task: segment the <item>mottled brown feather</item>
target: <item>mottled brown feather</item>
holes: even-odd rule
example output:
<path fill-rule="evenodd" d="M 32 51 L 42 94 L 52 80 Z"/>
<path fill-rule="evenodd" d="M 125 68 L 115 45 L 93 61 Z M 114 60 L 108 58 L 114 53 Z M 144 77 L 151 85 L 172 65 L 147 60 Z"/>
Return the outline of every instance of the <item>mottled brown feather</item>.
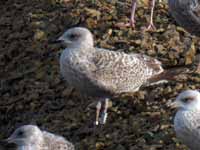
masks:
<path fill-rule="evenodd" d="M 140 54 L 126 54 L 122 52 L 118 52 L 110 51 L 102 49 L 98 49 L 95 54 L 93 60 L 94 65 L 96 66 L 96 70 L 93 72 L 94 74 L 95 79 L 106 89 L 111 89 L 111 91 L 115 93 L 113 94 L 118 94 L 124 92 L 132 92 L 137 91 L 140 86 L 146 83 L 146 80 L 151 77 L 162 72 L 163 70 L 161 66 L 161 63 L 157 60 L 148 56 Z"/>
<path fill-rule="evenodd" d="M 51 133 L 44 131 L 43 130 L 44 145 L 40 146 L 43 147 L 48 147 L 48 150 L 74 150 L 74 148 L 73 144 L 64 139 L 63 137 L 55 135 Z"/>

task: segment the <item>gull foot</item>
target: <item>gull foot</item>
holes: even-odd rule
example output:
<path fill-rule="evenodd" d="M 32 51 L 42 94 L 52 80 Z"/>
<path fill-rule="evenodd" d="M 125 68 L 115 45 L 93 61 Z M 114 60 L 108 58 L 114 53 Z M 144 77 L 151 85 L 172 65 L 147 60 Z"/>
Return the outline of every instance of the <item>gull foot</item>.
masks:
<path fill-rule="evenodd" d="M 156 31 L 156 27 L 155 26 L 153 23 L 150 23 L 148 27 L 144 27 L 143 31 Z"/>

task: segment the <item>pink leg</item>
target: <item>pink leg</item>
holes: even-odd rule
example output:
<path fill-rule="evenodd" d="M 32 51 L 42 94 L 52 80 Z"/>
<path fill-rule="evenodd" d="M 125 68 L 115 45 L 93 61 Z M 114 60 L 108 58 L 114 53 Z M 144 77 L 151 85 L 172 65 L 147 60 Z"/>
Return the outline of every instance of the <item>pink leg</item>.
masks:
<path fill-rule="evenodd" d="M 128 23 L 117 23 L 116 26 L 121 27 L 130 27 L 130 26 L 134 28 L 135 28 L 135 13 L 137 4 L 137 0 L 132 0 L 132 6 L 131 13 L 130 22 Z"/>
<path fill-rule="evenodd" d="M 150 21 L 149 25 L 145 30 L 149 31 L 150 30 L 156 30 L 156 27 L 154 26 L 153 19 L 154 10 L 155 4 L 155 0 L 152 0 L 151 5 L 151 10 Z"/>
<path fill-rule="evenodd" d="M 135 26 L 135 13 L 137 4 L 136 0 L 133 0 L 132 3 L 132 8 L 131 13 L 130 24 L 134 29 Z"/>

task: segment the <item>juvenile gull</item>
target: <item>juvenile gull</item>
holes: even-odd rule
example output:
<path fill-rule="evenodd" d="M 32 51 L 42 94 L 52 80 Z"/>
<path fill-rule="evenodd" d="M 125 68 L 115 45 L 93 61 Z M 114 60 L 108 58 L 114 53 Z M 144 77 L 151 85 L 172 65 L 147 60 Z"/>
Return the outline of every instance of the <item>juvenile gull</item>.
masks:
<path fill-rule="evenodd" d="M 169 6 L 169 8 L 170 12 L 180 26 L 181 26 L 189 32 L 197 36 L 200 36 L 200 0 L 168 0 Z"/>
<path fill-rule="evenodd" d="M 129 26 L 133 28 L 135 28 L 135 21 L 136 23 L 135 18 L 135 13 L 137 4 L 137 0 L 132 0 L 132 4 L 131 13 L 130 22 L 128 23 L 118 23 L 117 26 Z M 154 25 L 153 20 L 153 16 L 154 12 L 155 2 L 157 0 L 149 0 L 151 4 L 149 5 L 151 5 L 151 9 L 150 22 L 147 28 L 145 29 L 148 30 L 155 30 L 156 28 Z"/>
<path fill-rule="evenodd" d="M 198 91 L 194 90 L 189 90 L 182 92 L 171 105 L 174 107 L 180 108 L 179 109 L 175 116 L 174 121 L 174 126 L 177 137 L 192 150 L 199 150 L 200 146 L 200 94 Z"/>
<path fill-rule="evenodd" d="M 7 142 L 16 144 L 18 148 L 18 150 L 74 150 L 74 146 L 70 142 L 66 140 L 62 137 L 45 131 L 41 131 L 37 126 L 31 125 L 25 125 L 15 130 L 13 134 L 7 139 Z"/>
<path fill-rule="evenodd" d="M 182 68 L 173 69 L 164 71 L 161 65 L 161 62 L 156 59 L 147 56 L 142 54 L 128 54 L 121 52 L 110 51 L 105 49 L 99 48 L 94 47 L 93 37 L 91 33 L 88 29 L 80 27 L 77 27 L 67 30 L 58 40 L 63 42 L 63 44 L 68 47 L 62 52 L 60 59 L 60 67 L 61 73 L 70 86 L 74 87 L 82 93 L 92 97 L 100 99 L 97 106 L 96 124 L 100 123 L 104 124 L 106 120 L 107 115 L 108 99 L 115 95 L 127 92 L 133 92 L 137 91 L 141 86 L 145 86 L 159 82 L 161 82 L 167 79 L 171 79 L 178 74 L 186 70 Z M 100 118 L 99 119 L 100 110 L 102 105 L 100 101 L 105 100 L 105 105 Z"/>

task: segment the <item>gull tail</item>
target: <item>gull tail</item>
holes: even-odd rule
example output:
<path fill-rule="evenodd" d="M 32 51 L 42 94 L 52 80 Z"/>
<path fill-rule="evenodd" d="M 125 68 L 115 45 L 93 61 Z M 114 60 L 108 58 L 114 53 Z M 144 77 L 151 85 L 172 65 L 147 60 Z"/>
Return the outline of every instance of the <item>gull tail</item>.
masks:
<path fill-rule="evenodd" d="M 167 69 L 166 69 L 162 72 L 159 74 L 152 77 L 148 79 L 148 84 L 151 85 L 167 82 L 171 80 L 178 80 L 180 76 L 184 76 L 190 74 L 195 73 L 197 69 L 198 68 L 193 65 L 186 65 L 182 66 L 178 66 Z"/>

